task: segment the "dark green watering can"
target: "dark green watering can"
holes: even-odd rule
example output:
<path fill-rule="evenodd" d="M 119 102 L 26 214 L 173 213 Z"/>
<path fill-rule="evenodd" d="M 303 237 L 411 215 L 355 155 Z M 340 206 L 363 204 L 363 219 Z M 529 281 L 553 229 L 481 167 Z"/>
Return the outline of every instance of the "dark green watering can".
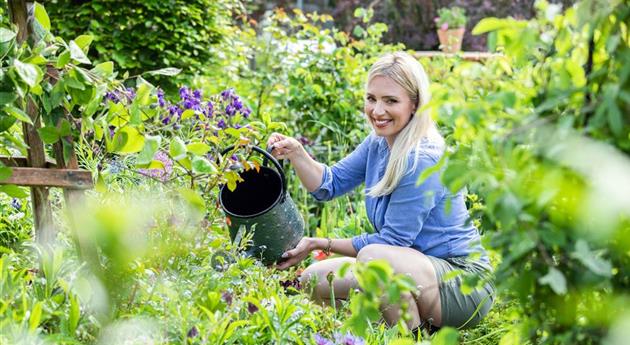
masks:
<path fill-rule="evenodd" d="M 239 174 L 243 181 L 238 183 L 234 191 L 230 191 L 226 185 L 222 186 L 219 196 L 219 202 L 226 215 L 230 234 L 232 241 L 239 240 L 245 236 L 251 234 L 251 245 L 246 250 L 247 254 L 260 259 L 265 264 L 270 264 L 278 262 L 284 252 L 295 247 L 304 234 L 304 221 L 287 191 L 287 182 L 281 165 L 270 153 L 254 145 L 253 150 L 266 157 L 265 161 L 271 161 L 275 169 L 270 168 L 263 164 L 258 171 L 254 169 L 244 171 Z M 232 150 L 234 145 L 225 149 L 222 154 L 223 155 Z"/>

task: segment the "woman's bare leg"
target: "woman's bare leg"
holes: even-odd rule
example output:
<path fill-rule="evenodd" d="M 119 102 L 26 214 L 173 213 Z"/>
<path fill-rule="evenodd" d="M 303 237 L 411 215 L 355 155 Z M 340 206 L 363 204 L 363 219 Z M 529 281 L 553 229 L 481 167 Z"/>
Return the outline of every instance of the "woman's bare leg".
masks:
<path fill-rule="evenodd" d="M 441 326 L 441 304 L 439 292 L 439 287 L 434 268 L 427 256 L 416 250 L 411 248 L 378 244 L 372 244 L 363 248 L 357 255 L 357 261 L 362 262 L 368 262 L 374 260 L 384 260 L 388 262 L 394 270 L 396 274 L 404 274 L 413 279 L 416 284 L 417 290 L 413 294 L 408 294 L 403 297 L 409 306 L 408 312 L 412 318 L 406 323 L 410 329 L 416 328 L 421 323 L 420 319 L 425 321 L 431 319 L 434 326 Z M 400 306 L 396 305 L 385 305 L 383 308 L 383 315 L 388 324 L 392 325 L 397 322 L 402 314 Z"/>
<path fill-rule="evenodd" d="M 397 274 L 406 274 L 414 280 L 418 289 L 415 293 L 402 296 L 408 307 L 407 312 L 411 318 L 407 321 L 407 326 L 411 329 L 418 327 L 422 320 L 433 319 L 432 325 L 441 326 L 441 306 L 437 279 L 432 265 L 429 259 L 423 254 L 414 249 L 394 246 L 373 244 L 366 246 L 358 253 L 356 261 L 367 262 L 374 260 L 386 260 L 392 267 Z M 318 262 L 308 267 L 302 274 L 302 282 L 305 287 L 312 289 L 312 298 L 319 303 L 330 304 L 330 288 L 327 279 L 328 272 L 333 272 L 334 276 L 333 285 L 335 299 L 346 299 L 352 289 L 360 288 L 350 269 L 345 277 L 339 277 L 338 269 L 345 263 L 355 263 L 355 258 L 341 257 Z M 401 315 L 400 306 L 384 304 L 382 308 L 383 315 L 388 324 L 392 325 L 398 322 Z M 314 285 L 309 282 L 316 282 Z"/>

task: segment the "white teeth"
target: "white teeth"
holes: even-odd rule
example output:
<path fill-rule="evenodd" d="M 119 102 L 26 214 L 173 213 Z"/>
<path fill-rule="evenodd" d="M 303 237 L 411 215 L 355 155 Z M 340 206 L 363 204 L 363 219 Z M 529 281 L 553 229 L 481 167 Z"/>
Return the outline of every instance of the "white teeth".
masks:
<path fill-rule="evenodd" d="M 378 125 L 384 125 L 391 121 L 392 120 L 375 120 L 375 123 Z"/>

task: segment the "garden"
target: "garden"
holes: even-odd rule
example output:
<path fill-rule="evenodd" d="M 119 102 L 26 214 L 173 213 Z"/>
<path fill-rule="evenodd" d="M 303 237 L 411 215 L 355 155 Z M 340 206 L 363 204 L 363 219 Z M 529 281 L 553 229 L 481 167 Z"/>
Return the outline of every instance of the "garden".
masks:
<path fill-rule="evenodd" d="M 415 284 L 380 260 L 346 266 L 342 270 L 354 272 L 360 287 L 339 304 L 317 305 L 298 277 L 307 265 L 327 259 L 331 252 L 317 250 L 297 266 L 282 271 L 247 253 L 252 243 L 252 233 L 231 233 L 234 220 L 222 208 L 222 191 L 235 191 L 245 175 L 272 167 L 286 174 L 286 190 L 304 223 L 304 236 L 341 239 L 372 231 L 361 187 L 327 203 L 318 202 L 306 190 L 287 161 L 274 166 L 262 153 L 274 131 L 297 138 L 311 157 L 330 165 L 349 155 L 372 130 L 363 113 L 367 72 L 383 53 L 415 50 L 384 39 L 393 24 L 376 21 L 372 6 L 352 8 L 352 30 L 339 29 L 330 14 L 275 7 L 254 20 L 255 0 L 129 1 L 127 5 L 105 0 L 32 2 L 9 0 L 0 2 L 0 344 L 597 344 L 622 345 L 630 338 L 630 23 L 630 1 L 580 0 L 569 6 L 537 0 L 532 18 L 486 17 L 472 24 L 465 19 L 466 1 L 457 1 L 462 8 L 441 9 L 432 24 L 438 35 L 469 28 L 469 34 L 486 37 L 488 54 L 479 59 L 460 52 L 461 38 L 445 38 L 442 54 L 416 55 L 431 79 L 431 100 L 426 107 L 446 141 L 447 150 L 427 174 L 436 173 L 450 192 L 465 190 L 465 203 L 490 257 L 496 294 L 492 308 L 479 325 L 469 328 L 444 327 L 415 336 L 405 327 L 406 314 L 394 325 L 387 326 L 379 311 L 383 298 L 397 303 Z M 480 277 L 456 272 L 443 279 L 462 279 L 461 292 L 466 295 L 486 282 Z M 250 195 L 245 203 L 263 196 Z"/>

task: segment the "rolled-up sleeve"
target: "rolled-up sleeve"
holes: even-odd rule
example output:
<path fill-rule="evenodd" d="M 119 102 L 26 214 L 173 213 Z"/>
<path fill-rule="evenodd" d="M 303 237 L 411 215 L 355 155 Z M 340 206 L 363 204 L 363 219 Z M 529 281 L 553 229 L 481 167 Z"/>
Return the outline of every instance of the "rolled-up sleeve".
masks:
<path fill-rule="evenodd" d="M 410 247 L 419 235 L 428 216 L 444 195 L 446 190 L 439 180 L 439 172 L 433 173 L 420 185 L 416 185 L 419 175 L 426 169 L 437 163 L 438 157 L 422 154 L 418 158 L 417 167 L 411 172 L 405 175 L 392 193 L 385 213 L 383 226 L 378 232 L 370 234 L 362 234 L 352 238 L 352 244 L 357 252 L 369 244 L 385 244 L 406 247 Z M 411 169 L 412 160 L 408 163 Z"/>
<path fill-rule="evenodd" d="M 322 164 L 324 169 L 321 183 L 318 189 L 310 193 L 319 201 L 326 201 L 346 193 L 352 190 L 357 186 L 364 182 L 365 178 L 366 163 L 367 159 L 370 141 L 370 136 L 368 136 L 352 153 L 331 167 Z"/>

